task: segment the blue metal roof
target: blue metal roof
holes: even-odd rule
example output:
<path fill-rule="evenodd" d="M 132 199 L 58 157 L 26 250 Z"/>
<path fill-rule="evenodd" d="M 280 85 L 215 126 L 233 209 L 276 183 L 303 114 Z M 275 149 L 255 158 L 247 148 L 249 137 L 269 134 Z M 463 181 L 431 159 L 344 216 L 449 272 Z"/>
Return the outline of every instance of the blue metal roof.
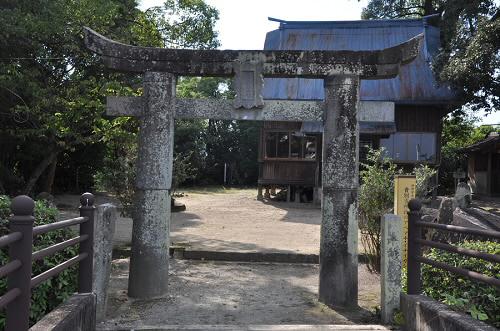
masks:
<path fill-rule="evenodd" d="M 398 103 L 430 103 L 435 104 L 448 103 L 454 99 L 455 95 L 449 87 L 437 84 L 431 69 L 432 56 L 437 53 L 439 45 L 439 29 L 429 24 L 428 18 L 418 19 L 388 20 L 333 21 L 329 22 L 305 22 L 274 20 L 280 22 L 280 28 L 267 33 L 264 50 L 377 50 L 391 47 L 404 42 L 420 33 L 424 33 L 425 39 L 419 56 L 411 63 L 401 67 L 399 76 L 393 79 L 375 80 L 365 80 L 361 81 L 360 96 L 361 100 L 390 101 Z M 266 78 L 263 93 L 265 99 L 321 100 L 324 98 L 323 81 L 315 79 L 288 79 Z"/>

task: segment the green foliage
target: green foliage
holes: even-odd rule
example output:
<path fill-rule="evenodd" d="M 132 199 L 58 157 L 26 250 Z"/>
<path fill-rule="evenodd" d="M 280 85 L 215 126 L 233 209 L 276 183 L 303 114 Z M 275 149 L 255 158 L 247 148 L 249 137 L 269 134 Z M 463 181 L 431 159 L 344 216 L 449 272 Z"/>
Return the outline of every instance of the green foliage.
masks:
<path fill-rule="evenodd" d="M 473 281 L 427 265 L 423 264 L 422 269 L 422 287 L 425 294 L 439 301 L 441 301 L 461 311 L 469 313 L 473 318 L 484 321 L 497 327 L 500 327 L 500 291 L 494 287 Z M 487 276 L 500 278 L 500 264 L 486 261 L 470 257 L 463 256 L 435 249 L 431 249 L 426 257 L 449 265 L 474 271 L 481 273 Z M 459 244 L 461 247 L 480 251 L 491 254 L 500 254 L 500 243 L 494 242 L 466 241 Z"/>
<path fill-rule="evenodd" d="M 361 14 L 364 19 L 390 18 L 412 18 L 435 14 L 440 14 L 441 19 L 436 18 L 441 29 L 441 45 L 440 52 L 433 64 L 434 69 L 439 79 L 452 84 L 461 95 L 463 103 L 474 109 L 498 109 L 500 105 L 498 70 L 500 66 L 500 59 L 498 55 L 500 44 L 500 15 L 498 1 L 490 0 L 404 0 L 400 1 L 384 0 L 371 0 Z"/>
<path fill-rule="evenodd" d="M 30 323 L 33 324 L 74 293 L 77 289 L 77 267 L 75 266 L 64 271 L 57 276 L 41 284 L 36 288 L 32 290 L 32 295 L 30 315 Z M 78 246 L 73 246 L 39 261 L 33 263 L 32 271 L 33 275 L 37 275 L 57 265 L 78 254 Z M 34 238 L 34 246 L 33 251 L 39 250 L 71 238 L 75 236 L 72 230 L 66 229 L 52 231 Z M 45 201 L 36 201 L 35 208 L 35 226 L 51 223 L 55 221 L 58 214 L 57 209 L 53 208 Z M 0 236 L 8 234 L 8 223 L 7 218 L 10 213 L 10 199 L 6 196 L 0 196 Z M 0 265 L 4 265 L 9 262 L 8 255 L 8 250 L 5 248 L 0 251 Z M 4 294 L 6 291 L 6 278 L 0 280 L 0 293 Z M 3 329 L 5 324 L 5 309 L 0 314 L 0 329 Z"/>
<path fill-rule="evenodd" d="M 218 47 L 220 45 L 218 41 L 218 34 L 214 29 L 215 24 L 219 17 L 217 9 L 207 4 L 202 0 L 165 0 L 163 6 L 157 6 L 149 8 L 145 13 L 146 17 L 155 22 L 156 27 L 164 42 L 164 47 L 173 48 L 186 48 L 209 49 Z"/>
<path fill-rule="evenodd" d="M 212 48 L 218 45 L 217 36 L 214 27 L 218 11 L 201 0 L 167 0 L 162 7 L 155 7 L 145 12 L 139 11 L 136 0 L 54 1 L 9 0 L 5 2 L 0 9 L 2 28 L 0 35 L 0 56 L 2 63 L 0 67 L 0 129 L 0 191 L 13 192 L 28 192 L 48 190 L 51 176 L 48 172 L 49 165 L 55 162 L 59 172 L 69 179 L 59 184 L 66 190 L 75 182 L 74 189 L 81 190 L 81 174 L 88 176 L 83 186 L 89 190 L 92 183 L 89 175 L 107 166 L 100 162 L 104 154 L 116 148 L 105 146 L 114 137 L 122 133 L 127 136 L 138 132 L 135 121 L 110 120 L 103 117 L 105 106 L 105 96 L 110 94 L 131 95 L 140 94 L 140 77 L 134 74 L 119 74 L 105 69 L 98 58 L 86 49 L 82 36 L 82 26 L 87 26 L 115 40 L 134 45 L 162 47 L 178 45 L 183 47 Z"/>
<path fill-rule="evenodd" d="M 362 245 L 369 258 L 368 268 L 374 272 L 380 271 L 380 220 L 383 215 L 393 211 L 394 201 L 394 177 L 399 174 L 403 174 L 402 170 L 398 168 L 390 159 L 384 156 L 384 148 L 376 150 L 370 149 L 367 155 L 367 163 L 363 164 L 360 172 L 361 184 L 359 191 L 358 210 L 360 232 Z M 434 188 L 432 184 L 432 179 L 436 174 L 436 170 L 426 165 L 417 165 L 414 169 L 413 173 L 416 177 L 416 196 L 422 199 L 427 196 Z"/>
<path fill-rule="evenodd" d="M 394 193 L 394 176 L 399 173 L 394 163 L 388 158 L 384 157 L 384 149 L 374 150 L 370 149 L 367 155 L 367 163 L 362 165 L 363 168 L 360 173 L 361 183 L 359 194 L 359 204 L 358 208 L 359 220 L 359 226 L 361 233 L 361 241 L 365 251 L 368 255 L 370 259 L 368 265 L 371 271 L 380 271 L 380 219 L 383 214 L 390 213 L 393 207 Z"/>
<path fill-rule="evenodd" d="M 441 194 L 452 194 L 455 187 L 455 180 L 453 177 L 453 172 L 459 169 L 467 169 L 467 156 L 461 149 L 482 140 L 491 132 L 496 131 L 497 128 L 490 126 L 476 126 L 478 119 L 466 112 L 462 111 L 456 111 L 443 119 L 442 141 L 441 160 L 439 175 L 439 189 Z"/>
<path fill-rule="evenodd" d="M 434 183 L 434 179 L 437 173 L 436 169 L 432 168 L 425 164 L 419 164 L 414 169 L 414 173 L 416 177 L 416 197 L 420 198 L 424 198 L 428 196 L 436 188 L 436 184 Z"/>

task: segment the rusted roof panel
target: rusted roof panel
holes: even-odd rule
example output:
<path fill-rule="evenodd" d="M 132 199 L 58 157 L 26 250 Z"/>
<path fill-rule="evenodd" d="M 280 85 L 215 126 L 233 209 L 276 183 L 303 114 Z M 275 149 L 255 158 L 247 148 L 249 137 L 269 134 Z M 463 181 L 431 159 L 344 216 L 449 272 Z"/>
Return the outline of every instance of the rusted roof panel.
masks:
<path fill-rule="evenodd" d="M 371 20 L 349 21 L 319 22 L 293 22 L 281 21 L 279 29 L 267 33 L 264 50 L 378 50 L 394 46 L 404 42 L 419 34 L 424 33 L 425 41 L 417 58 L 411 63 L 401 67 L 399 76 L 393 79 L 375 80 L 365 80 L 361 82 L 360 96 L 361 100 L 391 101 L 398 103 L 409 103 L 416 104 L 421 103 L 446 104 L 455 99 L 455 94 L 448 86 L 438 85 L 431 69 L 432 56 L 436 53 L 439 47 L 439 29 L 429 24 L 427 18 L 421 19 L 395 20 Z M 264 99 L 320 100 L 324 99 L 323 81 L 315 79 L 282 79 L 270 78 L 265 80 Z"/>

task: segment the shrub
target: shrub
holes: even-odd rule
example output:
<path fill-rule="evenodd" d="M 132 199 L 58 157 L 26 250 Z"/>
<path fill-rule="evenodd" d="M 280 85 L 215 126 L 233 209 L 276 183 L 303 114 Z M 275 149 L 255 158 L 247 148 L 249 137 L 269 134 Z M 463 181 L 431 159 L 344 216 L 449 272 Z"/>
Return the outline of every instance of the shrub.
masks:
<path fill-rule="evenodd" d="M 473 318 L 481 320 L 500 328 L 500 291 L 493 286 L 480 283 L 453 274 L 446 271 L 422 264 L 422 286 L 424 294 L 449 305 L 458 310 L 469 313 Z M 435 249 L 431 249 L 426 256 L 431 259 L 457 267 L 474 271 L 492 277 L 500 278 L 500 264 L 460 255 Z M 500 243 L 496 242 L 480 241 L 464 241 L 459 245 L 462 247 L 479 251 L 491 254 L 500 254 Z"/>
<path fill-rule="evenodd" d="M 32 290 L 32 294 L 30 316 L 30 323 L 34 324 L 42 317 L 52 310 L 76 291 L 77 287 L 77 265 L 64 271 L 57 276 L 41 284 L 36 288 Z M 32 268 L 32 275 L 37 275 L 57 265 L 78 254 L 78 246 L 72 246 L 60 252 L 50 256 L 42 260 L 34 262 Z M 61 229 L 63 230 L 52 231 L 34 238 L 34 246 L 33 251 L 36 251 L 71 238 L 75 236 L 74 231 L 68 229 Z M 45 200 L 36 201 L 35 208 L 35 226 L 55 222 L 58 213 L 57 209 L 50 206 Z M 10 213 L 10 199 L 6 196 L 0 196 L 0 236 L 8 234 L 8 222 L 7 218 Z M 0 264 L 4 265 L 9 262 L 8 249 L 5 248 L 0 251 Z M 7 287 L 6 278 L 0 279 L 0 294 L 5 294 Z M 5 325 L 5 310 L 0 312 L 0 329 L 3 329 Z"/>
<path fill-rule="evenodd" d="M 391 212 L 393 207 L 394 191 L 394 177 L 398 172 L 395 165 L 387 158 L 383 157 L 384 149 L 377 150 L 369 150 L 367 157 L 368 164 L 362 164 L 363 169 L 361 170 L 360 175 L 362 184 L 359 191 L 359 205 L 358 209 L 359 221 L 359 226 L 361 233 L 361 242 L 366 253 L 368 254 L 369 260 L 368 266 L 371 271 L 380 271 L 380 217 L 384 214 Z"/>
<path fill-rule="evenodd" d="M 359 192 L 359 204 L 358 208 L 359 226 L 361 233 L 361 242 L 365 252 L 368 257 L 368 267 L 370 271 L 378 272 L 380 269 L 380 220 L 382 215 L 393 212 L 394 198 L 394 177 L 402 172 L 390 159 L 384 156 L 384 148 L 376 150 L 370 149 L 367 155 L 367 163 L 362 165 L 362 169 L 360 173 L 361 184 Z M 414 168 L 414 173 L 416 177 L 416 193 L 417 197 L 422 198 L 426 197 L 434 188 L 432 184 L 432 179 L 436 174 L 436 170 L 426 165 L 419 165 Z"/>
<path fill-rule="evenodd" d="M 422 199 L 429 195 L 436 187 L 433 181 L 437 173 L 436 169 L 431 168 L 427 165 L 422 164 L 415 167 L 414 171 L 416 178 L 416 196 L 421 199 Z"/>

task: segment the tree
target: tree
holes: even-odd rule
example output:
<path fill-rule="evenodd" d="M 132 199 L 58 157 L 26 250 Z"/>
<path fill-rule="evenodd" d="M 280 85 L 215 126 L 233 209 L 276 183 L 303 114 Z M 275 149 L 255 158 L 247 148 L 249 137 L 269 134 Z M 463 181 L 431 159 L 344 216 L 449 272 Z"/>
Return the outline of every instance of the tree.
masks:
<path fill-rule="evenodd" d="M 0 179 L 5 189 L 14 192 L 32 193 L 40 179 L 47 169 L 56 170 L 52 166 L 62 156 L 77 150 L 80 146 L 95 144 L 100 138 L 95 133 L 104 109 L 104 94 L 108 85 L 122 75 L 107 72 L 83 46 L 82 25 L 89 25 L 112 36 L 135 42 L 131 22 L 140 14 L 135 1 L 65 1 L 59 0 L 44 2 L 23 0 L 19 1 L 5 1 L 0 10 L 2 29 L 0 36 L 0 101 L 0 111 L 2 118 L 0 129 L 2 155 Z"/>
<path fill-rule="evenodd" d="M 500 56 L 500 14 L 498 4 L 491 0 L 371 0 L 361 14 L 363 19 L 411 18 L 437 14 L 441 16 L 439 23 L 441 30 L 441 50 L 434 63 L 434 69 L 440 81 L 450 83 L 461 95 L 463 103 L 475 110 L 482 108 L 491 111 L 500 107 L 500 84 L 499 80 Z"/>
<path fill-rule="evenodd" d="M 496 130 L 494 126 L 477 126 L 478 120 L 476 117 L 466 112 L 456 112 L 449 115 L 443 119 L 441 161 L 439 175 L 439 188 L 442 194 L 452 193 L 455 188 L 455 180 L 453 177 L 453 172 L 459 169 L 467 169 L 467 156 L 462 149 L 470 145 L 485 139 L 488 134 Z"/>
<path fill-rule="evenodd" d="M 109 149 L 106 144 L 112 136 L 124 130 L 132 135 L 137 132 L 137 123 L 132 119 L 120 119 L 112 121 L 103 117 L 105 96 L 113 93 L 125 95 L 141 93 L 137 86 L 141 79 L 136 75 L 118 74 L 105 69 L 83 44 L 82 26 L 87 25 L 109 37 L 129 44 L 160 47 L 175 42 L 184 47 L 213 47 L 218 44 L 213 26 L 218 16 L 217 11 L 200 0 L 167 0 L 163 7 L 141 12 L 135 0 L 91 0 L 75 1 L 56 0 L 43 2 L 26 0 L 4 1 L 0 10 L 2 26 L 0 33 L 0 118 L 0 189 L 13 193 L 32 193 L 37 187 L 42 190 L 53 185 L 41 186 L 43 177 L 47 178 L 46 182 L 51 182 L 57 165 L 65 164 L 78 185 L 80 175 L 72 169 L 78 168 L 87 173 L 93 173 L 103 166 L 99 161 Z M 92 186 L 91 177 L 87 176 L 89 180 L 85 185 Z M 174 15 L 174 20 L 164 15 Z"/>

